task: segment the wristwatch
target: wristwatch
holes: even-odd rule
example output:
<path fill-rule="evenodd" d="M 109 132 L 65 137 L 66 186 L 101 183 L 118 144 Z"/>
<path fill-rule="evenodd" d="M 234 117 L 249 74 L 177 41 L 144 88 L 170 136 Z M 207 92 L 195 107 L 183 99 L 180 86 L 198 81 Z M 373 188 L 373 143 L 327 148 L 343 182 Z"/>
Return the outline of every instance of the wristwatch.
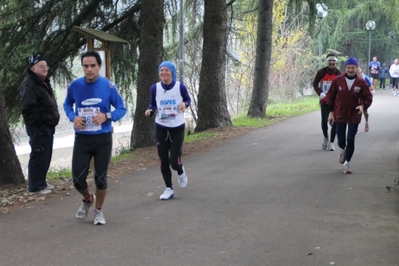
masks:
<path fill-rule="evenodd" d="M 110 120 L 111 120 L 112 116 L 110 112 L 107 112 L 106 115 L 107 119 Z"/>

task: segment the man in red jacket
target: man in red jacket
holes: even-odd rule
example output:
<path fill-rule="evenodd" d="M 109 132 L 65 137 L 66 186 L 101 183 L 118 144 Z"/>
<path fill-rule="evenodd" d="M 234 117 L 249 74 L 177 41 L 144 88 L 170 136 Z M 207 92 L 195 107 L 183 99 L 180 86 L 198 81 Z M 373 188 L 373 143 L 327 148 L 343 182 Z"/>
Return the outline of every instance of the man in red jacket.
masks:
<path fill-rule="evenodd" d="M 371 106 L 372 100 L 372 95 L 366 81 L 360 76 L 356 74 L 359 63 L 355 57 L 349 57 L 345 64 L 345 75 L 341 75 L 335 78 L 332 82 L 329 92 L 326 97 L 327 104 L 330 108 L 330 111 L 328 121 L 335 124 L 338 142 L 338 146 L 342 149 L 339 156 L 339 162 L 344 165 L 343 173 L 350 174 L 351 170 L 349 164 L 355 149 L 355 138 L 359 123 L 360 123 L 363 111 Z"/>
<path fill-rule="evenodd" d="M 327 121 L 329 113 L 329 107 L 326 103 L 326 96 L 328 92 L 332 82 L 335 78 L 335 77 L 343 73 L 335 66 L 338 60 L 337 55 L 331 53 L 326 56 L 327 66 L 318 70 L 312 84 L 315 91 L 319 96 L 320 100 L 321 118 L 321 126 L 324 138 L 323 137 L 322 149 L 325 150 L 335 151 L 334 143 L 336 132 L 334 124 L 331 127 L 330 137 L 328 135 L 328 125 Z"/>

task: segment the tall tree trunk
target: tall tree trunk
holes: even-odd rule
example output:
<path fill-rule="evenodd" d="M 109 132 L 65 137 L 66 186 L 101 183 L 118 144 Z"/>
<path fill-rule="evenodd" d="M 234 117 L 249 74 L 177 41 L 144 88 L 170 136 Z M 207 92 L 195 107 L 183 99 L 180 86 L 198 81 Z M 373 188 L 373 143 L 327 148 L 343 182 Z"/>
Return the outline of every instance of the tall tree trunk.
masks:
<path fill-rule="evenodd" d="M 11 135 L 7 122 L 6 109 L 4 98 L 4 93 L 2 88 L 0 86 L 0 150 L 0 184 L 20 184 L 26 182 L 21 168 L 20 163 L 16 154 Z"/>
<path fill-rule="evenodd" d="M 273 4 L 273 0 L 259 0 L 258 28 L 257 29 L 256 54 L 253 88 L 250 106 L 248 112 L 248 116 L 255 117 L 265 117 L 266 113 L 267 102 L 269 91 L 269 75 L 271 58 L 272 44 L 272 18 L 273 14 L 272 10 Z"/>
<path fill-rule="evenodd" d="M 163 37 L 164 11 L 163 0 L 147 0 L 143 2 L 142 0 L 140 18 L 140 39 L 139 50 L 140 52 L 138 68 L 137 99 L 133 128 L 131 138 L 131 149 L 151 146 L 155 144 L 155 134 L 154 117 L 151 119 L 145 116 L 144 113 L 148 106 L 150 98 L 150 86 L 159 80 L 158 67 L 162 60 L 163 46 Z"/>
<path fill-rule="evenodd" d="M 232 126 L 230 115 L 227 108 L 225 81 L 226 63 L 227 29 L 227 11 L 226 0 L 205 0 L 204 22 L 203 31 L 203 50 L 201 71 L 200 76 L 198 100 L 198 123 L 195 129 L 196 133 L 210 128 Z"/>

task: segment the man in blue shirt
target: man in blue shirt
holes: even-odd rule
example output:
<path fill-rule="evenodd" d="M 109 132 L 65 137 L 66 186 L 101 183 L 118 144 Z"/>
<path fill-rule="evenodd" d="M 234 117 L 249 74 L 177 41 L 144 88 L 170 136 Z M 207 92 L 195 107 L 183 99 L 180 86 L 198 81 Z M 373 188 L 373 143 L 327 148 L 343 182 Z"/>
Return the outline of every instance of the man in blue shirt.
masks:
<path fill-rule="evenodd" d="M 376 84 L 379 78 L 380 64 L 380 63 L 381 62 L 377 61 L 377 57 L 373 57 L 372 61 L 369 64 L 370 74 L 370 78 L 373 89 L 376 89 Z"/>
<path fill-rule="evenodd" d="M 124 102 L 115 85 L 107 79 L 99 75 L 101 67 L 101 57 L 96 51 L 87 51 L 80 57 L 84 72 L 84 77 L 75 80 L 69 85 L 67 95 L 64 102 L 64 109 L 69 120 L 74 123 L 75 135 L 75 141 L 73 150 L 72 167 L 73 183 L 75 188 L 83 197 L 83 202 L 77 211 L 76 216 L 77 219 L 83 219 L 87 216 L 89 207 L 95 202 L 94 219 L 94 225 L 100 225 L 106 223 L 102 209 L 107 192 L 107 172 L 112 150 L 112 121 L 117 121 L 125 115 L 126 109 Z M 94 176 L 96 189 L 95 195 L 91 194 L 86 180 L 89 172 L 90 161 L 94 156 Z M 110 111 L 113 105 L 114 110 Z"/>
<path fill-rule="evenodd" d="M 363 73 L 360 67 L 359 66 L 357 73 L 359 75 L 364 79 L 369 87 L 369 88 L 373 95 L 374 93 L 375 95 L 375 91 L 372 87 L 372 83 L 369 77 Z M 365 109 L 364 107 L 363 112 L 365 119 L 365 132 L 368 132 L 369 130 L 369 125 L 368 121 L 369 115 L 366 107 Z M 358 131 L 357 132 L 358 134 Z"/>

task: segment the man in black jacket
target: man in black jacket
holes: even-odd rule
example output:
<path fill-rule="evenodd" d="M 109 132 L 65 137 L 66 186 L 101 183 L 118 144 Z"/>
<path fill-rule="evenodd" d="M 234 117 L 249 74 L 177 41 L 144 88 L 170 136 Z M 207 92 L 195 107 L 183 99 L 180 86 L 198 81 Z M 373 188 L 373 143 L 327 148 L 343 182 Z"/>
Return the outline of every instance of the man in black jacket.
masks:
<path fill-rule="evenodd" d="M 58 124 L 60 117 L 55 97 L 48 78 L 47 79 L 48 69 L 46 60 L 39 55 L 41 54 L 36 54 L 29 57 L 29 62 L 30 66 L 27 70 L 27 76 L 21 84 L 19 92 L 19 103 L 22 113 L 31 148 L 30 158 L 28 165 L 28 170 L 29 192 L 37 192 L 41 194 L 49 194 L 54 187 L 46 182 L 46 176 L 51 162 L 55 129 Z"/>

